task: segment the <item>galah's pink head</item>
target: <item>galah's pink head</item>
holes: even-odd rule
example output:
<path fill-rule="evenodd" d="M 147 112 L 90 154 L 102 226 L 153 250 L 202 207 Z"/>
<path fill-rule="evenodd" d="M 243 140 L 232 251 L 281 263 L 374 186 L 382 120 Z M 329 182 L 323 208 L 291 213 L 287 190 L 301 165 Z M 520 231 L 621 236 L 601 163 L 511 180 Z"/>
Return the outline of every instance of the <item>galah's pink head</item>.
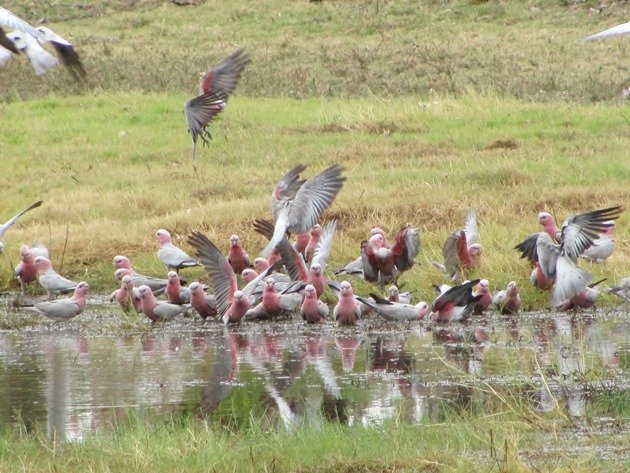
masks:
<path fill-rule="evenodd" d="M 418 312 L 418 317 L 423 318 L 429 314 L 430 313 L 430 309 L 428 303 L 424 301 L 422 301 L 415 305 L 415 306 Z"/>
<path fill-rule="evenodd" d="M 506 291 L 508 294 L 513 295 L 518 293 L 518 286 L 516 282 L 514 281 L 510 281 L 507 286 Z"/>
<path fill-rule="evenodd" d="M 379 234 L 384 237 L 385 237 L 385 233 L 381 228 L 377 227 L 371 229 L 370 234 L 372 236 Z"/>
<path fill-rule="evenodd" d="M 544 227 L 555 225 L 555 221 L 551 214 L 550 214 L 546 212 L 542 212 L 538 214 L 538 222 Z"/>
<path fill-rule="evenodd" d="M 149 287 L 145 285 L 141 285 L 138 289 L 138 291 L 140 296 L 143 300 L 148 299 L 149 299 L 154 295 Z"/>
<path fill-rule="evenodd" d="M 31 250 L 29 246 L 25 244 L 23 244 L 20 249 L 20 254 L 22 258 L 23 261 L 32 261 L 33 259 Z"/>
<path fill-rule="evenodd" d="M 196 295 L 203 292 L 203 288 L 201 284 L 199 282 L 195 281 L 189 285 L 189 288 L 191 292 L 191 294 Z"/>
<path fill-rule="evenodd" d="M 89 287 L 88 283 L 84 281 L 80 281 L 77 285 L 74 292 L 73 297 L 77 298 L 78 297 L 85 297 L 88 291 Z"/>
<path fill-rule="evenodd" d="M 483 279 L 478 282 L 476 290 L 477 294 L 483 294 L 488 293 L 489 289 L 489 281 L 485 279 Z"/>
<path fill-rule="evenodd" d="M 264 271 L 270 267 L 269 263 L 266 258 L 259 257 L 255 259 L 253 264 L 256 271 L 260 273 Z"/>
<path fill-rule="evenodd" d="M 312 297 L 316 298 L 317 296 L 316 290 L 314 286 L 310 284 L 307 284 L 304 290 L 305 291 L 304 293 L 306 298 L 310 298 Z"/>
<path fill-rule="evenodd" d="M 236 247 L 240 246 L 240 238 L 236 235 L 235 234 L 230 237 L 230 244 L 232 247 Z"/>
<path fill-rule="evenodd" d="M 248 283 L 254 280 L 258 275 L 254 270 L 250 268 L 245 268 L 241 273 L 241 275 L 244 281 Z"/>
<path fill-rule="evenodd" d="M 122 277 L 121 282 L 123 287 L 128 288 L 132 287 L 132 279 L 131 275 L 127 274 L 126 274 Z"/>
<path fill-rule="evenodd" d="M 340 288 L 341 296 L 352 296 L 353 292 L 351 284 L 347 281 L 342 281 L 341 285 L 340 283 Z"/>
<path fill-rule="evenodd" d="M 369 240 L 369 244 L 377 248 L 382 248 L 385 244 L 385 239 L 383 235 L 379 233 L 372 235 Z"/>
<path fill-rule="evenodd" d="M 169 232 L 167 230 L 163 229 L 159 229 L 156 233 L 157 240 L 160 247 L 164 245 L 172 242 L 171 236 Z"/>
<path fill-rule="evenodd" d="M 132 276 L 132 274 L 130 270 L 126 268 L 120 268 L 116 270 L 114 274 L 116 279 L 119 280 L 120 280 L 125 276 Z"/>
<path fill-rule="evenodd" d="M 316 224 L 310 231 L 311 236 L 316 237 L 320 236 L 322 232 L 322 227 L 318 224 Z"/>
<path fill-rule="evenodd" d="M 238 290 L 236 291 L 235 291 L 233 296 L 234 300 L 234 303 L 240 303 L 244 301 L 245 300 L 245 296 L 243 292 L 239 290 Z"/>
<path fill-rule="evenodd" d="M 275 291 L 275 283 L 276 285 L 274 278 L 273 278 L 270 277 L 265 280 L 266 289 L 272 291 L 272 290 Z"/>
<path fill-rule="evenodd" d="M 322 274 L 322 269 L 320 264 L 318 263 L 313 263 L 310 268 L 310 271 L 314 274 L 318 276 Z"/>
<path fill-rule="evenodd" d="M 482 251 L 482 247 L 480 244 L 476 243 L 474 244 L 472 244 L 468 249 L 469 254 L 472 255 L 480 255 Z"/>
<path fill-rule="evenodd" d="M 113 258 L 113 263 L 116 269 L 125 268 L 131 270 L 131 267 L 129 259 L 126 256 L 118 255 Z"/>
<path fill-rule="evenodd" d="M 168 285 L 169 284 L 175 284 L 179 282 L 179 278 L 178 274 L 174 271 L 169 271 L 167 274 Z"/>
<path fill-rule="evenodd" d="M 45 271 L 51 269 L 51 265 L 50 261 L 46 258 L 42 256 L 39 256 L 34 259 L 35 266 L 38 271 Z"/>

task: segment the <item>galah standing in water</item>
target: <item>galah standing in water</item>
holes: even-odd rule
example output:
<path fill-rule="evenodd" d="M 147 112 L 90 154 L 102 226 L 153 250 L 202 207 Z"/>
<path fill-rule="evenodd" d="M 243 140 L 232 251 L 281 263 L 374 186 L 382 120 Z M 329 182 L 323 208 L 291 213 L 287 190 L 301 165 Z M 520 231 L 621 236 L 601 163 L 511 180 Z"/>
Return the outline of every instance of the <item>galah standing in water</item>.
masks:
<path fill-rule="evenodd" d="M 190 284 L 189 288 L 191 295 L 190 302 L 192 306 L 203 319 L 212 318 L 216 317 L 217 313 L 217 309 L 215 297 L 212 295 L 206 294 L 202 285 L 198 282 L 194 282 Z"/>
<path fill-rule="evenodd" d="M 329 308 L 323 301 L 319 300 L 314 285 L 308 284 L 304 289 L 304 297 L 300 309 L 301 318 L 308 323 L 317 323 L 325 321 L 329 314 Z"/>
<path fill-rule="evenodd" d="M 579 256 L 590 262 L 597 263 L 605 263 L 608 258 L 612 255 L 616 248 L 614 237 L 615 221 L 608 221 L 604 223 L 607 225 L 606 229 L 600 234 L 598 238 L 594 239 L 592 245 Z"/>
<path fill-rule="evenodd" d="M 225 324 L 232 323 L 239 323 L 251 305 L 249 298 L 260 281 L 277 268 L 272 266 L 252 280 L 242 291 L 238 289 L 236 275 L 227 260 L 216 246 L 204 235 L 198 232 L 194 232 L 188 237 L 188 241 L 195 249 L 197 255 L 207 272 L 212 284 L 218 312 Z"/>
<path fill-rule="evenodd" d="M 117 302 L 120 306 L 124 313 L 129 313 L 133 308 L 136 313 L 140 310 L 140 302 L 139 293 L 133 291 L 135 290 L 132 284 L 130 275 L 125 275 L 121 280 L 121 287 L 115 291 L 110 296 L 110 302 Z"/>
<path fill-rule="evenodd" d="M 347 281 L 341 281 L 340 288 L 339 300 L 333 310 L 334 317 L 338 325 L 353 325 L 360 319 L 361 315 L 359 306 L 354 296 L 351 284 Z"/>
<path fill-rule="evenodd" d="M 191 294 L 190 289 L 182 287 L 178 274 L 174 271 L 169 271 L 167 275 L 167 279 L 168 281 L 165 292 L 168 299 L 170 303 L 177 304 L 186 304 L 190 302 Z"/>
<path fill-rule="evenodd" d="M 4 235 L 17 221 L 22 215 L 31 210 L 40 206 L 43 201 L 38 201 L 36 202 L 20 212 L 16 215 L 4 223 L 0 225 L 0 253 L 2 253 L 4 249 L 3 239 Z"/>
<path fill-rule="evenodd" d="M 173 304 L 168 302 L 158 301 L 152 291 L 148 286 L 139 286 L 138 291 L 140 296 L 142 313 L 152 321 L 155 322 L 159 320 L 167 321 L 185 313 L 190 309 L 190 305 L 185 305 Z"/>
<path fill-rule="evenodd" d="M 595 302 L 601 291 L 597 286 L 606 280 L 602 279 L 587 286 L 576 296 L 556 307 L 556 309 L 564 311 L 575 309 L 588 309 L 594 306 Z"/>
<path fill-rule="evenodd" d="M 184 109 L 189 133 L 192 139 L 192 157 L 195 161 L 197 140 L 200 136 L 205 147 L 213 137 L 206 128 L 215 116 L 226 108 L 228 97 L 235 91 L 244 67 L 252 61 L 243 49 L 239 49 L 227 58 L 219 65 L 207 72 L 203 77 L 200 84 L 198 96 L 186 102 Z"/>
<path fill-rule="evenodd" d="M 372 300 L 360 297 L 356 298 L 369 307 L 381 316 L 391 321 L 400 322 L 423 320 L 430 312 L 428 305 L 424 300 L 414 305 L 406 303 L 394 302 L 382 298 L 374 293 L 370 293 Z"/>
<path fill-rule="evenodd" d="M 489 281 L 486 279 L 482 279 L 477 285 L 473 292 L 473 296 L 481 295 L 482 296 L 477 302 L 473 310 L 473 314 L 478 315 L 482 315 L 492 302 L 493 297 L 489 290 Z"/>
<path fill-rule="evenodd" d="M 592 277 L 589 273 L 580 269 L 576 265 L 577 259 L 610 224 L 609 220 L 614 220 L 619 217 L 623 209 L 620 205 L 571 216 L 563 223 L 562 228 L 558 229 L 552 216 L 546 212 L 541 212 L 538 216 L 538 221 L 543 227 L 543 231 L 529 236 L 515 247 L 521 253 L 521 257 L 529 259 L 533 265 L 537 263 L 544 277 L 555 282 L 551 303 L 551 307 L 557 307 L 581 293 L 590 281 Z"/>
<path fill-rule="evenodd" d="M 443 246 L 444 265 L 436 262 L 432 262 L 433 266 L 445 273 L 455 282 L 460 283 L 474 269 L 480 266 L 480 257 L 482 248 L 479 242 L 479 236 L 476 212 L 474 209 L 470 209 L 465 220 L 464 228 L 451 234 L 446 240 Z"/>
<path fill-rule="evenodd" d="M 37 75 L 43 75 L 50 69 L 57 65 L 58 61 L 43 49 L 41 45 L 49 43 L 53 46 L 62 62 L 76 81 L 85 79 L 86 74 L 77 52 L 72 44 L 47 27 L 40 27 L 36 28 L 4 8 L 0 8 L 0 27 L 11 28 L 15 30 L 7 35 L 0 29 L 0 45 L 17 54 L 21 52 L 27 55 Z M 11 49 L 9 42 L 14 43 Z"/>
<path fill-rule="evenodd" d="M 132 267 L 128 258 L 122 255 L 118 255 L 114 257 L 113 263 L 116 269 L 126 269 L 132 277 L 132 282 L 134 287 L 139 287 L 142 285 L 148 285 L 154 293 L 160 293 L 164 291 L 168 282 L 167 279 L 151 277 L 139 273 Z M 121 274 L 117 279 L 121 279 L 124 274 Z M 180 279 L 180 282 L 185 283 L 186 280 Z"/>
<path fill-rule="evenodd" d="M 169 270 L 174 269 L 177 273 L 179 269 L 192 267 L 200 265 L 197 261 L 189 256 L 181 249 L 173 244 L 170 233 L 166 230 L 160 228 L 156 233 L 159 246 L 157 256 L 160 262 Z"/>
<path fill-rule="evenodd" d="M 481 295 L 473 296 L 472 290 L 474 286 L 481 281 L 477 279 L 451 288 L 439 296 L 434 302 L 431 310 L 430 317 L 432 321 L 442 323 L 457 322 L 465 320 L 472 312 L 478 300 L 482 297 Z"/>
<path fill-rule="evenodd" d="M 38 274 L 37 278 L 40 285 L 47 291 L 48 299 L 52 299 L 55 294 L 63 294 L 72 292 L 77 288 L 78 283 L 65 278 L 57 273 L 52 267 L 51 262 L 46 258 L 41 256 L 37 256 L 34 261 Z"/>
<path fill-rule="evenodd" d="M 244 249 L 240 239 L 238 235 L 232 235 L 230 238 L 230 246 L 228 254 L 228 261 L 231 266 L 236 274 L 240 274 L 245 269 L 251 266 L 249 257 L 248 253 Z"/>
<path fill-rule="evenodd" d="M 400 274 L 412 267 L 420 246 L 419 229 L 410 227 L 404 227 L 397 233 L 393 247 L 388 245 L 382 234 L 378 233 L 371 236 L 369 240 L 361 242 L 361 247 L 363 274 L 364 279 L 371 282 L 376 282 L 382 286 L 390 282 L 396 284 Z"/>
<path fill-rule="evenodd" d="M 581 41 L 592 41 L 618 36 L 630 34 L 630 22 L 625 22 L 627 23 L 620 24 L 598 33 L 582 38 Z"/>
<path fill-rule="evenodd" d="M 613 293 L 627 302 L 630 302 L 630 277 L 621 279 L 621 280 L 618 284 L 610 288 L 609 292 Z"/>
<path fill-rule="evenodd" d="M 514 281 L 510 281 L 505 290 L 499 291 L 492 299 L 492 304 L 496 306 L 500 313 L 506 315 L 511 315 L 516 314 L 519 312 L 521 304 L 521 300 L 517 283 Z"/>
<path fill-rule="evenodd" d="M 21 293 L 24 297 L 26 286 L 37 279 L 37 269 L 35 265 L 33 254 L 28 245 L 24 244 L 20 249 L 21 261 L 16 267 L 14 273 L 15 277 L 19 280 L 21 288 Z"/>
<path fill-rule="evenodd" d="M 72 297 L 53 301 L 44 301 L 36 303 L 33 307 L 29 307 L 28 309 L 58 321 L 67 320 L 82 313 L 86 306 L 86 295 L 90 286 L 86 282 L 82 281 L 77 284 Z"/>
<path fill-rule="evenodd" d="M 300 293 L 280 294 L 276 291 L 276 283 L 273 277 L 269 277 L 264 281 L 265 287 L 263 292 L 262 301 L 256 306 L 248 310 L 244 317 L 247 320 L 269 320 L 276 316 L 284 314 L 289 314 L 297 309 L 302 301 L 302 297 Z"/>
<path fill-rule="evenodd" d="M 320 219 L 322 214 L 332 203 L 346 180 L 341 174 L 342 168 L 336 165 L 330 167 L 311 179 L 305 181 L 300 179 L 300 173 L 307 168 L 303 165 L 298 165 L 286 174 L 276 185 L 272 193 L 271 202 L 272 212 L 275 223 L 274 231 L 267 246 L 262 250 L 261 255 L 266 258 L 285 236 L 287 232 L 302 233 L 311 229 Z"/>

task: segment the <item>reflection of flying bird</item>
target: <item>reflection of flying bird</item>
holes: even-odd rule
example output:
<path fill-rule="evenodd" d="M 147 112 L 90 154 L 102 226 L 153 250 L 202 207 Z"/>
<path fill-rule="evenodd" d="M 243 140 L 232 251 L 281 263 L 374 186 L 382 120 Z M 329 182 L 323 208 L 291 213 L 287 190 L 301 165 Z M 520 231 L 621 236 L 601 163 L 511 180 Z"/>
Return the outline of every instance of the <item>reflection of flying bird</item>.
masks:
<path fill-rule="evenodd" d="M 598 40 L 615 36 L 619 36 L 623 35 L 630 34 L 630 21 L 622 24 L 612 27 L 604 31 L 582 38 L 582 41 L 591 41 Z"/>
<path fill-rule="evenodd" d="M 212 137 L 206 128 L 215 116 L 224 110 L 229 96 L 233 93 L 237 85 L 244 67 L 252 61 L 243 49 L 239 49 L 222 63 L 206 73 L 201 80 L 198 96 L 186 102 L 184 110 L 188 127 L 192 140 L 192 156 L 195 160 L 197 139 L 201 137 L 203 144 L 208 145 Z"/>

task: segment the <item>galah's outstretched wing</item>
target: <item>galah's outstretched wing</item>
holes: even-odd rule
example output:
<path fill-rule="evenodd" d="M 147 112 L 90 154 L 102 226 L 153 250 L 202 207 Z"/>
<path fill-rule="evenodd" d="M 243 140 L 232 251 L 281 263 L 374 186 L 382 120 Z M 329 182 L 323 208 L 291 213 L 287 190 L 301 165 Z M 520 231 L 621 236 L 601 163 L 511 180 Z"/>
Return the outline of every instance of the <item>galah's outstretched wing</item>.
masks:
<path fill-rule="evenodd" d="M 396 267 L 401 272 L 408 270 L 413 266 L 415 257 L 418 253 L 420 246 L 420 240 L 418 230 L 417 228 L 406 227 L 400 230 L 396 236 L 392 250 Z"/>
<path fill-rule="evenodd" d="M 62 62 L 76 81 L 85 80 L 86 76 L 86 72 L 78 54 L 72 44 L 47 27 L 40 27 L 36 29 L 42 34 L 39 38 L 50 43 L 55 49 Z"/>
<path fill-rule="evenodd" d="M 315 249 L 311 265 L 318 264 L 323 271 L 326 267 L 330 254 L 335 233 L 337 224 L 336 219 L 327 224 L 322 233 Z"/>
<path fill-rule="evenodd" d="M 26 208 L 0 226 L 0 240 L 6 231 L 12 227 L 23 214 L 31 210 L 40 206 L 44 201 L 37 201 Z"/>
<path fill-rule="evenodd" d="M 468 213 L 464 225 L 464 231 L 466 238 L 467 247 L 470 247 L 471 245 L 479 243 L 479 237 L 477 219 L 476 211 L 471 208 Z"/>
<path fill-rule="evenodd" d="M 594 240 L 598 238 L 600 233 L 604 231 L 609 227 L 608 222 L 618 218 L 623 210 L 622 205 L 608 208 L 601 209 L 580 214 L 569 217 L 563 224 L 561 230 L 561 252 L 575 263 L 579 255 L 591 246 Z"/>
<path fill-rule="evenodd" d="M 622 24 L 612 27 L 604 31 L 582 38 L 581 41 L 591 41 L 598 40 L 615 36 L 630 34 L 630 21 Z"/>
<path fill-rule="evenodd" d="M 199 93 L 204 94 L 215 91 L 221 92 L 226 94 L 226 98 L 233 93 L 237 86 L 242 72 L 245 66 L 249 64 L 251 60 L 248 55 L 243 49 L 239 49 L 223 61 L 222 63 L 206 73 L 202 79 L 200 84 Z"/>
<path fill-rule="evenodd" d="M 202 138 L 204 144 L 208 144 L 212 137 L 206 128 L 215 116 L 225 108 L 225 100 L 227 100 L 227 95 L 219 91 L 212 91 L 208 93 L 200 95 L 186 102 L 184 110 L 187 122 L 188 130 L 191 135 L 192 141 L 192 158 L 196 159 L 196 145 L 198 137 Z"/>
<path fill-rule="evenodd" d="M 277 220 L 277 215 L 286 202 L 293 199 L 306 180 L 300 179 L 300 175 L 308 166 L 300 164 L 285 174 L 275 186 L 271 196 L 271 205 L 274 221 Z"/>

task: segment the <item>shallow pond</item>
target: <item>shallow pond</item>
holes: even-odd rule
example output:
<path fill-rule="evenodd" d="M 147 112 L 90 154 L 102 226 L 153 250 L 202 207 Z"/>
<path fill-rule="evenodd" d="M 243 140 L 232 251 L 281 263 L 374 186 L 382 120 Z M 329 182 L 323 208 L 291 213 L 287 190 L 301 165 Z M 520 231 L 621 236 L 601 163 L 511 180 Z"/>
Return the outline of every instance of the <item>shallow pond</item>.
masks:
<path fill-rule="evenodd" d="M 255 416 L 278 428 L 326 421 L 368 425 L 395 418 L 411 422 L 440 421 L 453 412 L 492 413 L 498 411 L 505 396 L 516 397 L 542 414 L 560 409 L 576 420 L 594 426 L 627 421 L 630 392 L 630 313 L 619 312 L 570 315 L 528 314 L 512 320 L 494 314 L 463 325 L 425 327 L 419 323 L 395 324 L 371 317 L 356 327 L 336 328 L 331 323 L 313 327 L 297 320 L 226 327 L 218 323 L 187 319 L 152 326 L 141 320 L 132 322 L 108 307 L 93 307 L 69 323 L 55 323 L 18 309 L 0 311 L 16 328 L 0 331 L 0 422 L 4 425 L 22 425 L 25 429 L 42 428 L 57 439 L 77 439 L 131 415 L 144 416 L 194 415 L 237 426 Z"/>

